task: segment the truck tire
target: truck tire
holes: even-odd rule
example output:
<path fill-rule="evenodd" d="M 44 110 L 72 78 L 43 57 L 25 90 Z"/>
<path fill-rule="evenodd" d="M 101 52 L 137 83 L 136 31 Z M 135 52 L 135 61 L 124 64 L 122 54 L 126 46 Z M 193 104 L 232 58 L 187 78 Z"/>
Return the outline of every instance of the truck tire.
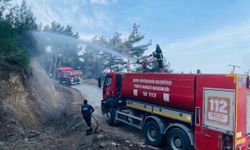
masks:
<path fill-rule="evenodd" d="M 190 142 L 188 135 L 181 129 L 177 128 L 173 128 L 168 131 L 166 140 L 167 146 L 169 150 L 191 150 L 193 149 Z"/>
<path fill-rule="evenodd" d="M 144 135 L 147 143 L 153 146 L 154 146 L 158 147 L 162 145 L 162 141 L 164 136 L 161 134 L 160 129 L 158 125 L 155 121 L 149 121 L 145 124 L 144 129 Z"/>
<path fill-rule="evenodd" d="M 66 81 L 67 86 L 71 86 L 72 85 L 70 79 L 67 79 L 67 83 Z"/>
<path fill-rule="evenodd" d="M 115 120 L 115 109 L 112 107 L 110 107 L 105 115 L 107 123 L 111 126 L 115 126 L 116 125 Z"/>

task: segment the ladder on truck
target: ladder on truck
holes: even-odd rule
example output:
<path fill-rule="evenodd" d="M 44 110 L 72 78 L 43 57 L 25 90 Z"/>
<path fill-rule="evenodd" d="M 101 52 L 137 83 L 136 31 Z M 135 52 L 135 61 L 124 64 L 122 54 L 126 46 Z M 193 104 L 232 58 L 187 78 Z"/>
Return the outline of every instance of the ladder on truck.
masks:
<path fill-rule="evenodd" d="M 116 110 L 115 117 L 115 121 L 122 122 L 129 125 L 139 129 L 142 129 L 143 122 L 143 118 L 141 116 L 141 118 L 137 116 L 134 116 L 132 113 L 132 112 L 125 110 Z"/>

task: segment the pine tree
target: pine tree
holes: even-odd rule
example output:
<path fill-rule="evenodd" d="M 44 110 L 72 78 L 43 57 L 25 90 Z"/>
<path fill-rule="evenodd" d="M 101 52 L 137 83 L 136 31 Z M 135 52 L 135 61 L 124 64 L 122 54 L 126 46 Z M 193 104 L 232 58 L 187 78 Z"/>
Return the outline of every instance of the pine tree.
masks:
<path fill-rule="evenodd" d="M 91 65 L 95 64 L 95 68 L 97 66 L 104 66 L 99 68 L 98 70 L 93 70 L 97 72 L 92 72 L 92 76 L 94 74 L 98 74 L 100 75 L 104 73 L 102 72 L 109 71 L 125 71 L 128 63 L 132 63 L 131 60 L 136 60 L 142 57 L 144 53 L 147 49 L 150 44 L 151 46 L 151 41 L 150 41 L 145 44 L 140 45 L 141 41 L 144 39 L 144 35 L 139 32 L 139 25 L 135 24 L 134 23 L 132 30 L 132 31 L 127 38 L 123 39 L 121 33 L 117 32 L 115 32 L 111 38 L 107 39 L 103 37 L 99 37 L 95 36 L 91 41 L 92 45 L 98 45 L 98 50 L 96 47 L 90 46 L 86 46 L 85 48 L 85 52 L 82 58 L 84 60 L 84 64 L 86 72 L 88 72 L 89 65 Z M 116 53 L 110 53 L 104 50 L 104 49 L 108 49 L 112 51 Z"/>
<path fill-rule="evenodd" d="M 133 58 L 138 58 L 142 56 L 143 54 L 151 44 L 151 41 L 148 42 L 148 43 L 140 45 L 135 45 L 138 43 L 142 40 L 144 39 L 144 35 L 143 35 L 139 32 L 139 28 L 140 26 L 135 23 L 133 25 L 133 29 L 128 38 L 128 39 L 123 42 L 124 49 L 123 47 L 124 53 Z"/>
<path fill-rule="evenodd" d="M 9 0 L 1 0 L 0 3 L 0 9 L 1 11 L 0 16 L 1 20 L 0 25 L 0 53 L 1 57 L 0 61 L 3 63 L 4 62 L 20 66 L 21 67 L 27 67 L 27 65 L 29 61 L 28 52 L 27 53 L 28 48 L 33 47 L 32 43 L 33 43 L 32 37 L 28 32 L 35 29 L 36 27 L 35 19 L 30 8 L 28 8 L 25 1 L 22 2 L 21 6 L 14 6 L 14 7 L 9 4 Z M 8 6 L 8 12 L 4 11 Z"/>

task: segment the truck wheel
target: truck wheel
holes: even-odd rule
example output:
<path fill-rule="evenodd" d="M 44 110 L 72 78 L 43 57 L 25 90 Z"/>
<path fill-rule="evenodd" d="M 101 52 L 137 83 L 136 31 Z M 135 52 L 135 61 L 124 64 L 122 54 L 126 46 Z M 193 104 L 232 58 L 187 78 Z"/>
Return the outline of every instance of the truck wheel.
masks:
<path fill-rule="evenodd" d="M 67 86 L 70 86 L 70 80 L 67 79 L 66 82 L 65 82 Z"/>
<path fill-rule="evenodd" d="M 116 125 L 115 122 L 115 109 L 111 107 L 110 107 L 105 115 L 107 123 L 111 126 L 115 126 Z"/>
<path fill-rule="evenodd" d="M 163 136 L 160 132 L 160 129 L 158 125 L 155 121 L 150 121 L 146 123 L 144 127 L 144 135 L 147 143 L 148 143 L 153 146 L 157 146 L 157 147 L 162 145 Z"/>
<path fill-rule="evenodd" d="M 169 150 L 192 150 L 192 146 L 191 146 L 189 138 L 187 134 L 181 129 L 177 128 L 175 128 L 171 129 L 167 134 L 167 136 L 166 140 L 167 146 Z"/>

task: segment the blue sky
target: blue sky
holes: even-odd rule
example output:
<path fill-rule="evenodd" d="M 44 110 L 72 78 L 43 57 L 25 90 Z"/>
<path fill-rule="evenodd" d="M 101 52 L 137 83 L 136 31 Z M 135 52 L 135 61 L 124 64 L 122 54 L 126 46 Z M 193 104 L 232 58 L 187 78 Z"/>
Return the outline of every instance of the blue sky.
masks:
<path fill-rule="evenodd" d="M 176 72 L 183 71 L 189 73 L 190 71 L 194 72 L 199 68 L 205 73 L 229 73 L 230 69 L 227 65 L 234 64 L 242 67 L 237 69 L 237 73 L 243 73 L 250 69 L 250 0 L 27 0 L 28 5 L 32 7 L 38 22 L 45 24 L 55 20 L 60 22 L 65 25 L 68 24 L 72 26 L 73 30 L 80 33 L 82 39 L 89 39 L 96 34 L 110 37 L 116 31 L 121 32 L 125 37 L 131 31 L 133 22 L 140 24 L 140 30 L 145 36 L 145 42 L 152 39 L 153 45 L 149 49 L 148 53 L 154 50 L 154 44 L 159 43 L 163 51 L 166 58 L 171 64 L 172 69 Z M 16 0 L 17 3 L 22 0 Z"/>

